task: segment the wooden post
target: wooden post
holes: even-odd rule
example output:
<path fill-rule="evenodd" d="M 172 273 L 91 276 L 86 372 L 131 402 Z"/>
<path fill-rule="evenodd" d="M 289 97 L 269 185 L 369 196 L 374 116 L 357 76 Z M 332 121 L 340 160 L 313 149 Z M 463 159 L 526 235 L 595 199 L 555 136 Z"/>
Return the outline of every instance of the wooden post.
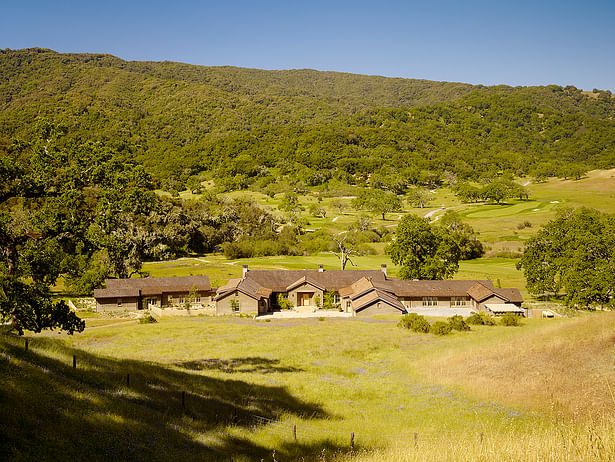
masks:
<path fill-rule="evenodd" d="M 73 355 L 73 368 L 76 369 L 77 365 L 77 360 L 76 355 Z"/>
<path fill-rule="evenodd" d="M 297 440 L 296 427 L 295 423 L 294 425 L 293 423 L 292 429 L 293 437 L 295 441 Z"/>
<path fill-rule="evenodd" d="M 185 396 L 186 392 L 184 391 L 182 391 L 181 397 L 182 405 L 182 409 L 185 409 Z"/>
<path fill-rule="evenodd" d="M 415 432 L 414 435 L 414 441 L 416 447 L 418 444 L 418 433 Z"/>
<path fill-rule="evenodd" d="M 29 345 L 29 339 L 26 338 L 25 341 L 25 346 L 24 344 L 25 351 L 28 351 Z"/>
<path fill-rule="evenodd" d="M 354 432 L 351 432 L 350 443 L 350 447 L 353 448 L 354 448 L 354 439 L 355 435 Z"/>
<path fill-rule="evenodd" d="M 130 375 L 129 372 L 126 376 L 126 386 L 130 386 Z"/>
<path fill-rule="evenodd" d="M 483 442 L 484 434 L 482 431 L 480 434 L 480 441 L 481 445 Z"/>

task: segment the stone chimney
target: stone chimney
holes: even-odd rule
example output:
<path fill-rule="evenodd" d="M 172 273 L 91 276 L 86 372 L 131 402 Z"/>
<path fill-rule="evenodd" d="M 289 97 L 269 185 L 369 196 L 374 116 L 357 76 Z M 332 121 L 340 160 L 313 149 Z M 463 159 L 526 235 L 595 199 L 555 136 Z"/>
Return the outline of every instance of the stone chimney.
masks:
<path fill-rule="evenodd" d="M 248 272 L 248 266 L 249 265 L 245 264 L 243 265 L 242 266 L 242 278 L 245 278 Z"/>
<path fill-rule="evenodd" d="M 381 264 L 381 270 L 384 275 L 385 279 L 387 278 L 387 265 L 385 264 Z"/>
<path fill-rule="evenodd" d="M 322 264 L 319 264 L 318 268 L 318 272 L 322 272 L 320 273 L 324 272 L 324 269 Z"/>

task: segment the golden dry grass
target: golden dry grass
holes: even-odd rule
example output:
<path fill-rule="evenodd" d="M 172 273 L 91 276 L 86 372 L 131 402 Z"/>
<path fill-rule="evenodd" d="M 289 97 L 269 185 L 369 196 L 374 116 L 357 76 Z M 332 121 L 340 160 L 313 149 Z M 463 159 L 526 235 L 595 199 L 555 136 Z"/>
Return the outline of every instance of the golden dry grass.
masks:
<path fill-rule="evenodd" d="M 612 420 L 615 416 L 615 369 L 614 365 L 615 323 L 615 313 L 596 313 L 584 315 L 572 320 L 554 320 L 550 323 L 541 322 L 534 325 L 529 321 L 522 334 L 506 338 L 501 336 L 477 337 L 482 344 L 456 352 L 452 347 L 447 353 L 432 360 L 424 369 L 429 378 L 439 383 L 458 386 L 469 392 L 490 400 L 495 400 L 514 406 L 529 407 L 576 420 L 597 419 L 604 417 Z"/>

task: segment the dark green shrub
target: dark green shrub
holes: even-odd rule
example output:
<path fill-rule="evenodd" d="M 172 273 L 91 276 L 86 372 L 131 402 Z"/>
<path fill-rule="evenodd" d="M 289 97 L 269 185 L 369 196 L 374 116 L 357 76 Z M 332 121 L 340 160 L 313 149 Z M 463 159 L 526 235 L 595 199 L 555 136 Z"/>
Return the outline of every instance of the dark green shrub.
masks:
<path fill-rule="evenodd" d="M 409 313 L 401 317 L 398 323 L 398 327 L 406 328 L 416 332 L 424 333 L 428 333 L 430 329 L 430 324 L 424 317 L 419 315 L 415 313 Z"/>
<path fill-rule="evenodd" d="M 520 321 L 520 317 L 511 313 L 508 313 L 501 317 L 500 321 L 500 325 L 505 326 L 517 326 L 521 325 Z"/>
<path fill-rule="evenodd" d="M 438 321 L 431 325 L 429 332 L 436 335 L 446 335 L 450 333 L 452 329 L 450 324 L 446 322 L 440 321 Z"/>
<path fill-rule="evenodd" d="M 448 322 L 451 327 L 452 330 L 463 331 L 468 331 L 470 330 L 470 326 L 465 322 L 462 316 L 458 315 L 454 315 L 454 316 L 448 318 Z"/>
<path fill-rule="evenodd" d="M 150 314 L 146 314 L 146 315 L 139 319 L 139 323 L 142 324 L 157 323 L 158 321 Z"/>
<path fill-rule="evenodd" d="M 492 326 L 496 324 L 492 317 L 481 313 L 476 313 L 468 317 L 465 321 L 467 324 L 474 325 L 483 325 Z"/>

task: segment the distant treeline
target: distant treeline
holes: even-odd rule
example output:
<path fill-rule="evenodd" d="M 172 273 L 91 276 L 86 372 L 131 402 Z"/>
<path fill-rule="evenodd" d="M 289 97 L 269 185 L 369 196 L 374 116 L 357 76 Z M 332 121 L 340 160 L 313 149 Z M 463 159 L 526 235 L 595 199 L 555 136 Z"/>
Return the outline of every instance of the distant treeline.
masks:
<path fill-rule="evenodd" d="M 266 71 L 225 67 L 202 67 L 176 63 L 128 62 L 108 55 L 61 54 L 48 50 L 0 50 L 0 144 L 8 145 L 11 139 L 32 137 L 35 121 L 45 118 L 65 129 L 67 136 L 79 142 L 100 141 L 116 150 L 123 159 L 143 164 L 157 185 L 167 190 L 181 190 L 203 178 L 213 178 L 221 191 L 249 188 L 265 189 L 284 178 L 295 184 L 309 186 L 329 183 L 332 178 L 343 183 L 371 186 L 372 178 L 384 179 L 380 183 L 395 192 L 408 185 L 435 186 L 460 180 L 489 182 L 501 174 L 568 177 L 593 168 L 615 167 L 615 98 L 606 90 L 586 94 L 572 86 L 520 87 L 491 87 L 302 70 L 294 71 Z"/>

